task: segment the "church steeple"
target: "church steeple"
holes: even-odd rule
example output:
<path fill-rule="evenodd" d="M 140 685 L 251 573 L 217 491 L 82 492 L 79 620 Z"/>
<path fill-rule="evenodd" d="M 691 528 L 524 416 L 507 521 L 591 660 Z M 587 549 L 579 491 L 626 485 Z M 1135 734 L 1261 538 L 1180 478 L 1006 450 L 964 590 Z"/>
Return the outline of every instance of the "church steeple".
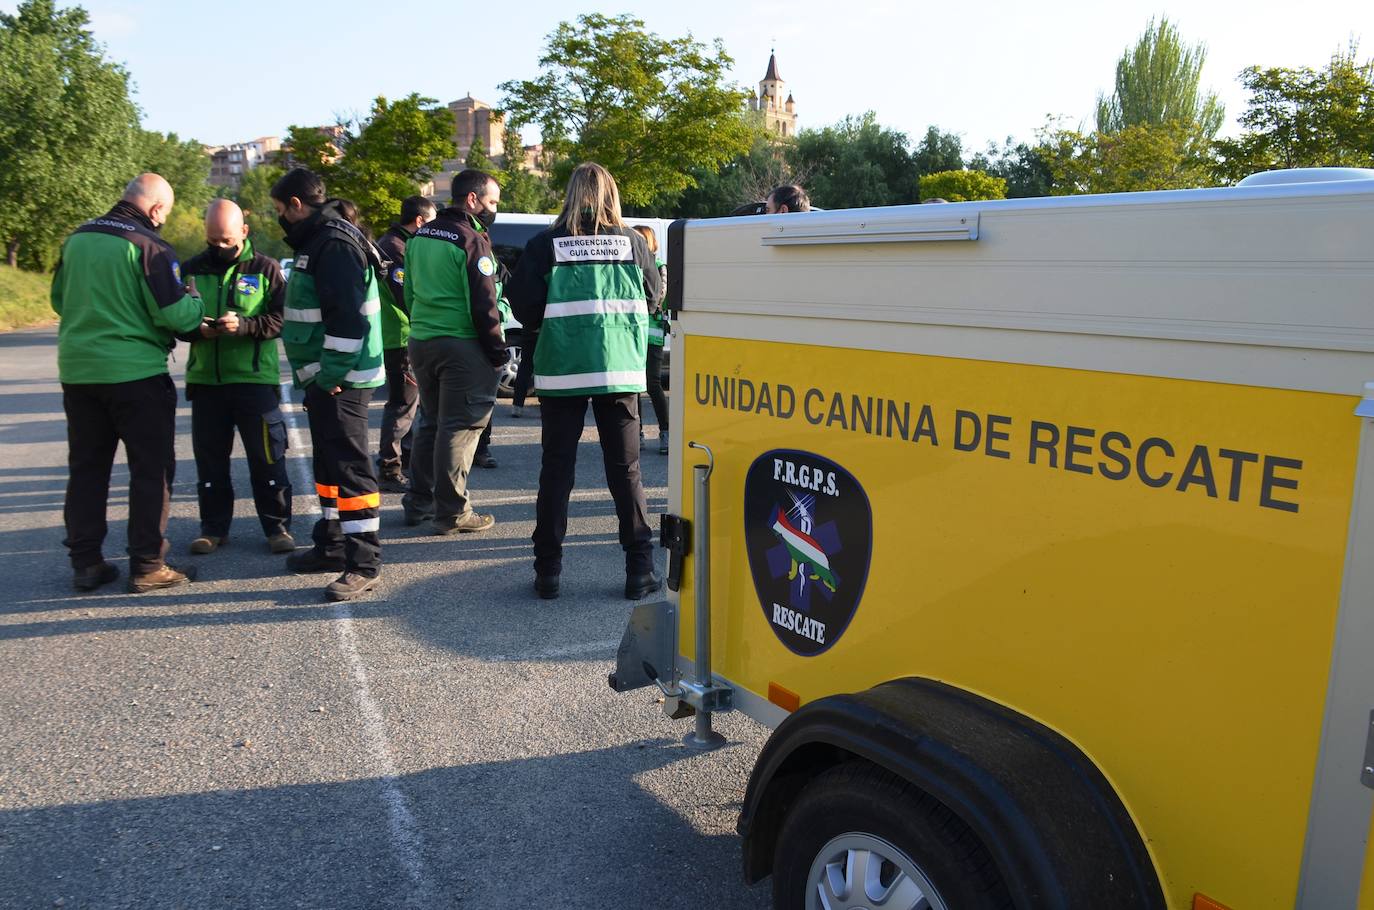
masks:
<path fill-rule="evenodd" d="M 768 81 L 781 82 L 783 81 L 778 73 L 775 55 L 774 51 L 770 49 L 770 56 L 765 76 L 763 81 L 768 82 Z"/>
<path fill-rule="evenodd" d="M 770 55 L 765 76 L 759 83 L 759 90 L 757 100 L 750 99 L 749 108 L 764 113 L 764 124 L 768 131 L 782 137 L 795 136 L 797 119 L 795 111 L 795 102 L 779 72 L 776 58 L 775 49 L 770 49 Z"/>

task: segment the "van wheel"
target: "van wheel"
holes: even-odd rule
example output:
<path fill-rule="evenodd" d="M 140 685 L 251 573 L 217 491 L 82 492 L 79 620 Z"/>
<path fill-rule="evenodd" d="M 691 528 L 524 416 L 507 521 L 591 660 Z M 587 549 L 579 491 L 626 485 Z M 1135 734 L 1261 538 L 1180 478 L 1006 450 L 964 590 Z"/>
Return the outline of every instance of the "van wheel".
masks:
<path fill-rule="evenodd" d="M 788 811 L 778 837 L 773 869 L 774 907 L 781 910 L 848 910 L 853 907 L 892 910 L 1010 910 L 1012 902 L 990 854 L 973 832 L 944 805 L 889 772 L 863 762 L 850 762 L 825 772 L 805 787 Z"/>

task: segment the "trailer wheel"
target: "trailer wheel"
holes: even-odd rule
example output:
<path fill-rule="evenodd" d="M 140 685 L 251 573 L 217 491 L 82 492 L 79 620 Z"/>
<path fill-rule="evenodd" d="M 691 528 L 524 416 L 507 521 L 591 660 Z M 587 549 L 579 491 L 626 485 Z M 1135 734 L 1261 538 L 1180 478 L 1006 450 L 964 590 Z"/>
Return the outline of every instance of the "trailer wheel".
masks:
<path fill-rule="evenodd" d="M 837 910 L 855 908 L 894 910 L 1010 910 L 1012 901 L 987 849 L 971 830 L 944 805 L 884 769 L 862 762 L 850 762 L 823 773 L 804 788 L 788 811 L 779 834 L 773 866 L 774 907 L 778 910 Z"/>

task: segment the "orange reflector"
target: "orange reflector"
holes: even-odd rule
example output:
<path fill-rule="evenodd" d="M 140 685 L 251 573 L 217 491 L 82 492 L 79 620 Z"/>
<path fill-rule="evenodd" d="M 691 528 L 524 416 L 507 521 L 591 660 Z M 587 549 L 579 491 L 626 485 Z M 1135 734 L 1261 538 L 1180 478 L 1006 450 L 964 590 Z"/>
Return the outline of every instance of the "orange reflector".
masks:
<path fill-rule="evenodd" d="M 799 708 L 800 702 L 799 695 L 774 682 L 770 682 L 768 689 L 768 698 L 770 702 L 789 712 L 794 712 Z"/>
<path fill-rule="evenodd" d="M 1194 910 L 1231 910 L 1228 907 L 1208 897 L 1199 893 L 1195 893 L 1192 906 Z"/>

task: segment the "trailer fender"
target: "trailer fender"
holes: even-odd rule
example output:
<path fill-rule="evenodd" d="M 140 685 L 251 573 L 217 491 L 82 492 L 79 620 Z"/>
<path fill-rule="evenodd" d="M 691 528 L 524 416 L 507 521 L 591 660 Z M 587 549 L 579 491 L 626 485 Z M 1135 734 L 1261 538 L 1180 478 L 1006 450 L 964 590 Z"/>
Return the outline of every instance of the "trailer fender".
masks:
<path fill-rule="evenodd" d="M 1166 906 L 1154 865 L 1134 822 L 1105 776 L 1072 742 L 1042 724 L 980 696 L 929 679 L 909 678 L 885 683 L 863 692 L 820 699 L 791 714 L 772 734 L 753 770 L 737 827 L 742 839 L 745 879 L 752 884 L 771 873 L 778 834 L 790 804 L 814 776 L 845 761 L 866 761 L 892 772 L 942 802 L 978 835 L 994 858 L 1018 908 L 1112 907 L 1118 910 L 1162 910 Z"/>

